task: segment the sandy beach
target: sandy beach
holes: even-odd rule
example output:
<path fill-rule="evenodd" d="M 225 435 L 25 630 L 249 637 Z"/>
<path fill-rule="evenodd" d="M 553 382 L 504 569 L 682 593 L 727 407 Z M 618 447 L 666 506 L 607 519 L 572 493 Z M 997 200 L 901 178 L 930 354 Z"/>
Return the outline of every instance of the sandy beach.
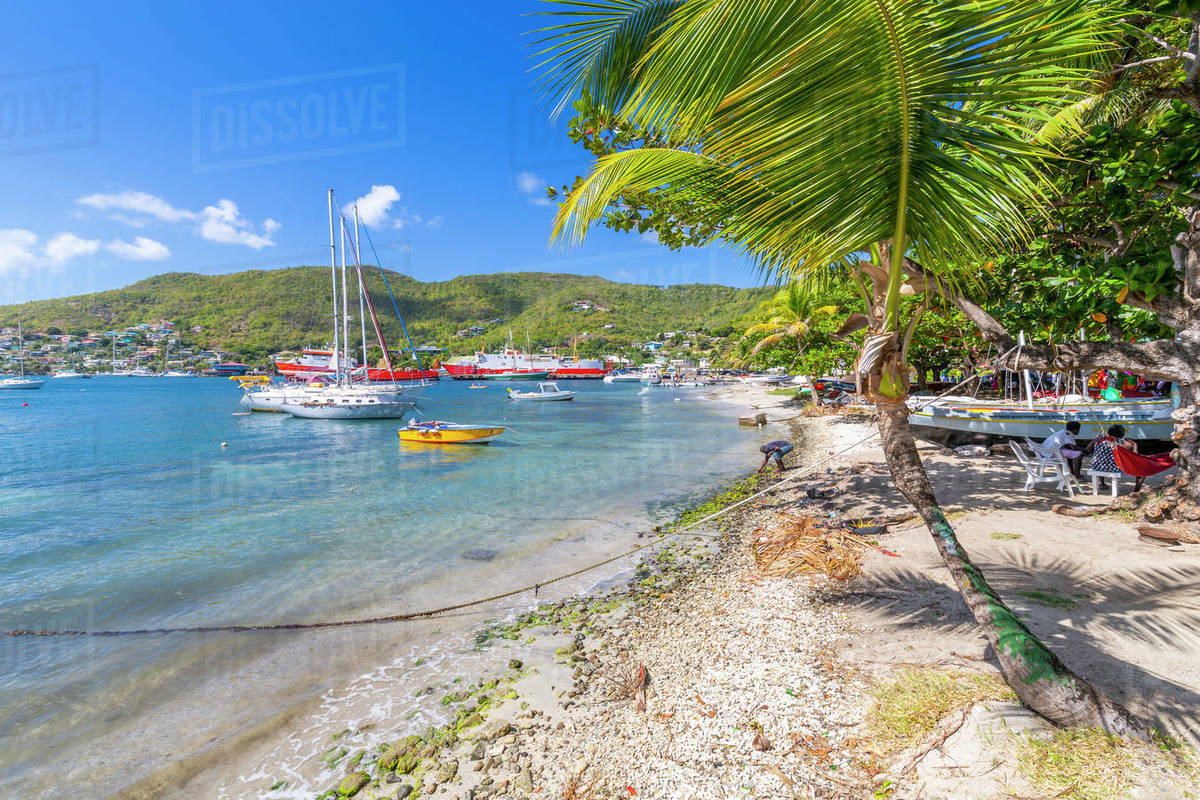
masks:
<path fill-rule="evenodd" d="M 1039 754 L 1084 750 L 1014 702 L 927 534 L 890 484 L 868 415 L 803 416 L 790 399 L 740 385 L 713 391 L 712 398 L 786 424 L 797 446 L 784 476 L 747 480 L 682 520 L 691 520 L 778 482 L 777 489 L 681 534 L 666 529 L 644 536 L 637 556 L 547 595 L 548 602 L 493 606 L 452 621 L 472 626 L 452 665 L 430 665 L 412 652 L 347 687 L 331 688 L 319 706 L 268 721 L 207 763 L 184 764 L 120 797 L 550 797 L 554 798 L 893 797 L 1086 797 L 1078 786 L 1056 784 L 1034 765 Z M 923 452 L 932 480 L 965 546 L 1002 595 L 1067 664 L 1181 743 L 1200 741 L 1200 614 L 1192 590 L 1200 573 L 1200 545 L 1165 547 L 1139 538 L 1130 522 L 1114 514 L 1078 520 L 1051 511 L 1064 498 L 1049 491 L 1022 493 L 1012 458 L 961 458 L 929 446 Z M 862 552 L 862 574 L 843 582 L 813 573 L 777 575 L 754 556 L 755 545 L 774 529 L 799 519 L 890 521 Z M 1113 767 L 1132 797 L 1182 797 L 1197 787 L 1187 745 L 1169 751 L 1115 744 L 1085 768 Z M 910 685 L 928 686 L 935 708 L 927 727 L 904 739 L 892 736 L 885 714 Z M 355 708 L 354 694 L 378 696 L 381 690 L 397 695 L 390 707 Z M 326 734 L 335 718 L 347 723 L 337 734 Z"/>

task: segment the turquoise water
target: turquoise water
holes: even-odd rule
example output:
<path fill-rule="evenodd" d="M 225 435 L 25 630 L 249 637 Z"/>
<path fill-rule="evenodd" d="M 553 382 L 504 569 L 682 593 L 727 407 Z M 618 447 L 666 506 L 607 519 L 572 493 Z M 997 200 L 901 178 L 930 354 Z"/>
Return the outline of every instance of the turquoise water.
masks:
<path fill-rule="evenodd" d="M 401 611 L 480 596 L 515 585 L 516 578 L 553 574 L 628 545 L 636 530 L 667 517 L 736 472 L 758 464 L 758 434 L 738 429 L 731 413 L 691 393 L 576 381 L 580 396 L 572 403 L 511 403 L 500 384 L 470 391 L 463 382 L 443 381 L 424 390 L 420 408 L 427 416 L 465 422 L 499 422 L 514 428 L 488 446 L 449 448 L 399 443 L 395 421 L 312 421 L 271 414 L 235 415 L 238 389 L 222 380 L 98 378 L 88 381 L 51 381 L 39 392 L 0 392 L 0 629 L 110 629 L 310 621 Z M 206 716 L 249 714 L 255 698 L 283 691 L 298 699 L 319 690 L 343 664 L 331 650 L 334 640 L 314 632 L 270 635 L 164 635 L 114 638 L 5 640 L 0 688 L 0 796 L 62 768 L 63 750 L 87 743 L 73 763 L 81 776 L 104 776 L 109 791 L 149 770 L 157 757 L 185 754 L 219 727 Z M 143 753 L 114 758 L 96 739 L 112 731 L 155 738 Z M 375 645 L 404 638 L 405 629 L 373 633 Z M 494 551 L 491 561 L 464 560 L 470 550 Z M 176 735 L 181 719 L 189 720 L 196 736 Z M 285 666 L 261 667 L 271 653 Z"/>

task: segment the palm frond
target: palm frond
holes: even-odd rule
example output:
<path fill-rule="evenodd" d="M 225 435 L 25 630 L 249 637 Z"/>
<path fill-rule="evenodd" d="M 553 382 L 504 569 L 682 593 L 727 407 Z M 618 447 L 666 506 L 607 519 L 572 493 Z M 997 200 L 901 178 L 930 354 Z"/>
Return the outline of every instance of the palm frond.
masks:
<path fill-rule="evenodd" d="M 546 93 L 556 99 L 552 115 L 557 116 L 572 99 L 586 93 L 597 104 L 610 110 L 618 108 L 625 102 L 633 88 L 637 64 L 659 29 L 683 0 L 609 0 L 605 2 L 581 2 L 574 0 L 564 0 L 556 3 L 558 10 L 543 12 L 544 17 L 565 18 L 570 21 L 533 31 L 544 36 L 536 43 L 542 48 L 534 56 L 543 59 L 533 69 L 542 71 L 541 82 Z"/>
<path fill-rule="evenodd" d="M 935 271 L 965 253 L 987 252 L 1031 234 L 1021 207 L 1045 195 L 1044 162 L 1054 154 L 1031 135 L 1060 109 L 1083 98 L 1092 61 L 1103 48 L 1114 23 L 1093 0 L 980 0 L 970 3 L 885 0 L 692 0 L 674 9 L 645 44 L 618 116 L 630 124 L 668 132 L 686 147 L 633 151 L 604 157 L 562 207 L 553 234 L 578 241 L 611 200 L 625 191 L 664 192 L 699 203 L 721 203 L 725 213 L 719 235 L 768 272 L 789 278 L 813 275 L 875 242 L 900 238 L 905 252 Z M 573 55 L 588 39 L 584 35 L 563 37 L 553 45 Z"/>
<path fill-rule="evenodd" d="M 763 338 L 748 352 L 748 358 L 756 355 L 763 350 L 775 345 L 789 337 L 786 332 L 780 332 Z"/>

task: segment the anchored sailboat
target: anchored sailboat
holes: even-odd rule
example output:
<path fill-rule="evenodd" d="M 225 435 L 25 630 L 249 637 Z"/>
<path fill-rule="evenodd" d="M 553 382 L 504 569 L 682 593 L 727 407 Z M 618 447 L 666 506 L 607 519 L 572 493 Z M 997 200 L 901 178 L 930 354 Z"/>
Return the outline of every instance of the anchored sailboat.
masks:
<path fill-rule="evenodd" d="M 20 374 L 19 376 L 0 377 L 0 390 L 31 390 L 40 388 L 46 383 L 44 379 L 26 377 L 24 370 L 24 356 L 23 337 L 20 320 L 18 323 L 18 355 Z"/>

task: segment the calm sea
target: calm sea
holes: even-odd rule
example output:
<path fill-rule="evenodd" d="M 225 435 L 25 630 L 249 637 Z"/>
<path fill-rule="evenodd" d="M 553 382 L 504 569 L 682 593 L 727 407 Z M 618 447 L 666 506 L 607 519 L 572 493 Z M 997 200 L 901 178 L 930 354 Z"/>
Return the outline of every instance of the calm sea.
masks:
<path fill-rule="evenodd" d="M 443 448 L 399 443 L 395 421 L 344 422 L 299 420 L 275 414 L 236 415 L 239 390 L 223 379 L 97 378 L 88 381 L 54 380 L 35 392 L 0 392 L 0 629 L 109 629 L 315 621 L 393 613 L 476 597 L 570 569 L 633 543 L 635 532 L 664 519 L 731 476 L 757 464 L 760 433 L 737 429 L 733 412 L 691 392 L 585 382 L 568 384 L 581 393 L 573 403 L 518 404 L 506 400 L 502 383 L 472 391 L 462 382 L 443 381 L 424 390 L 420 408 L 427 416 L 465 422 L 500 422 L 513 428 L 489 446 Z M 0 796 L 36 796 L 51 784 L 98 797 L 237 733 L 356 674 L 368 660 L 402 647 L 409 628 L 390 626 L 364 634 L 179 634 L 107 638 L 5 639 L 0 684 Z"/>

